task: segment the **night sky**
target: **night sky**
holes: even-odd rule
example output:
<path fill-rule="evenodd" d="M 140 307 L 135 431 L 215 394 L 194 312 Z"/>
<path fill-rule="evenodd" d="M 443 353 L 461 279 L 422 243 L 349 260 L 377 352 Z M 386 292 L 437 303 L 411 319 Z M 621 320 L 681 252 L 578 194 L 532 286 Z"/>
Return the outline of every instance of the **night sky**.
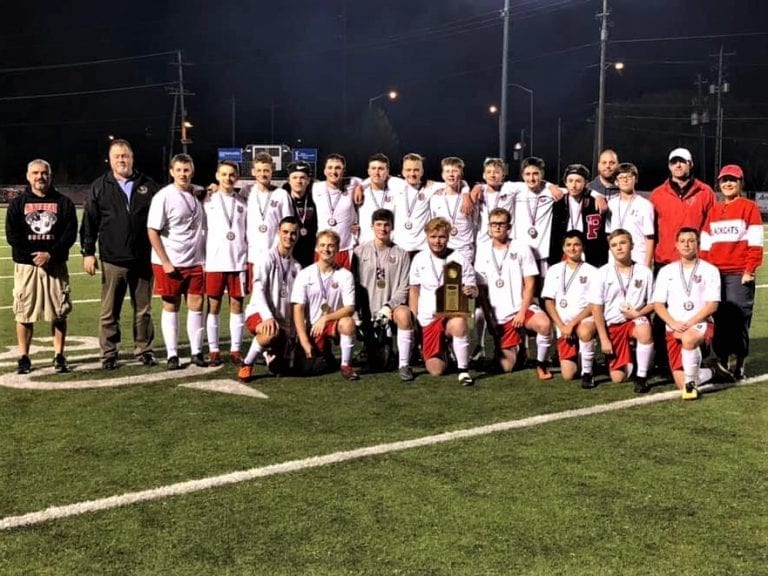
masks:
<path fill-rule="evenodd" d="M 0 23 L 0 183 L 22 182 L 26 161 L 39 156 L 51 161 L 58 182 L 87 182 L 101 171 L 110 133 L 133 142 L 139 168 L 162 180 L 177 74 L 175 50 L 183 50 L 187 113 L 193 124 L 191 150 L 202 183 L 213 173 L 217 147 L 232 145 L 232 108 L 235 101 L 236 146 L 272 141 L 346 154 L 355 173 L 364 172 L 366 156 L 381 149 L 391 156 L 396 174 L 402 153 L 414 151 L 427 155 L 427 173 L 436 178 L 441 156 L 460 155 L 468 162 L 470 179 L 477 178 L 483 157 L 498 154 L 498 119 L 487 112 L 490 104 L 499 104 L 500 89 L 503 0 L 395 0 L 380 2 L 342 0 L 160 3 L 137 0 L 117 11 L 112 3 L 90 1 L 59 3 L 16 3 Z M 724 96 L 723 162 L 743 163 L 750 187 L 768 189 L 768 2 L 753 0 L 720 1 L 704 0 L 611 0 L 608 60 L 626 63 L 621 75 L 608 69 L 605 142 L 640 167 L 641 187 L 651 188 L 664 177 L 667 151 L 680 144 L 692 148 L 701 175 L 711 182 L 715 127 L 714 97 L 695 105 L 697 75 L 713 83 L 717 78 L 715 55 L 723 45 L 730 92 Z M 546 159 L 552 179 L 558 166 L 577 161 L 591 165 L 599 69 L 599 0 L 513 0 L 509 80 L 534 90 L 534 153 Z M 529 127 L 529 95 L 511 86 L 509 93 L 509 149 Z M 712 120 L 704 129 L 705 162 L 700 162 L 699 129 L 690 125 L 691 112 L 706 109 Z M 397 102 L 377 99 L 370 114 L 368 100 L 393 88 L 401 93 Z M 558 158 L 558 118 L 561 126 L 561 152 Z M 81 67 L 74 63 L 108 60 Z"/>

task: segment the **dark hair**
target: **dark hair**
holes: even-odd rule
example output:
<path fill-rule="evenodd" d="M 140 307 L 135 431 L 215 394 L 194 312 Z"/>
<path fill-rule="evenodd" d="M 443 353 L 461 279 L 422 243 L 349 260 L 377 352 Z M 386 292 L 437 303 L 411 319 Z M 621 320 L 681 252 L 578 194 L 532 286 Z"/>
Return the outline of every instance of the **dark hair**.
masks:
<path fill-rule="evenodd" d="M 527 157 L 522 160 L 521 165 L 521 171 L 528 167 L 532 166 L 537 168 L 544 172 L 546 166 L 544 161 L 541 157 L 536 157 L 530 156 L 532 157 Z"/>
<path fill-rule="evenodd" d="M 678 231 L 676 235 L 676 241 L 680 236 L 685 233 L 694 233 L 698 241 L 700 237 L 700 232 L 696 228 L 690 227 L 681 227 Z"/>
<path fill-rule="evenodd" d="M 586 238 L 585 234 L 581 231 L 577 229 L 573 229 L 566 231 L 563 237 L 563 245 L 567 239 L 572 238 L 577 238 L 581 241 L 582 245 L 586 245 Z"/>
<path fill-rule="evenodd" d="M 223 166 L 227 166 L 233 168 L 238 175 L 239 173 L 239 167 L 237 163 L 232 161 L 227 160 L 223 160 L 218 163 L 217 168 L 217 172 L 219 168 Z"/>
<path fill-rule="evenodd" d="M 128 141 L 124 139 L 118 138 L 116 138 L 110 142 L 109 149 L 110 151 L 113 147 L 118 146 L 122 146 L 128 148 L 133 155 L 133 151 L 132 147 Z"/>
<path fill-rule="evenodd" d="M 390 162 L 388 157 L 382 153 L 376 153 L 369 156 L 368 161 L 369 165 L 372 162 L 380 162 L 384 163 L 388 167 L 390 166 Z"/>
<path fill-rule="evenodd" d="M 372 215 L 371 222 L 372 224 L 378 221 L 386 221 L 390 223 L 390 224 L 394 224 L 394 214 L 390 209 L 381 208 L 374 211 Z"/>
<path fill-rule="evenodd" d="M 286 216 L 280 220 L 278 228 L 285 224 L 299 225 L 299 219 L 294 216 Z"/>
<path fill-rule="evenodd" d="M 324 165 L 327 165 L 328 161 L 333 160 L 337 160 L 341 162 L 343 166 L 346 166 L 346 160 L 344 156 L 338 153 L 331 153 L 326 157 Z"/>

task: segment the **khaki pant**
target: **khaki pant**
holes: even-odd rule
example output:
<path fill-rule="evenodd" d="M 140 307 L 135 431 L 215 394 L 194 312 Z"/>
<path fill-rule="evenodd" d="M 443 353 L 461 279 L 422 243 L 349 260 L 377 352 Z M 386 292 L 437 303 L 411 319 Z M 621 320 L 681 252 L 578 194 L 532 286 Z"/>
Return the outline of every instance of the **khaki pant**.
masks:
<path fill-rule="evenodd" d="M 154 328 L 151 317 L 153 278 L 150 263 L 128 267 L 119 266 L 101 261 L 102 281 L 100 327 L 100 345 L 102 358 L 115 357 L 118 353 L 118 346 L 121 341 L 120 317 L 125 296 L 129 291 L 133 312 L 133 337 L 134 349 L 133 354 L 137 357 L 146 352 L 151 352 L 154 338 Z"/>
<path fill-rule="evenodd" d="M 14 287 L 13 291 L 15 320 L 20 323 L 29 324 L 42 319 L 49 322 L 65 318 L 72 310 L 72 305 L 67 265 L 65 262 L 44 267 L 15 263 L 14 268 Z"/>

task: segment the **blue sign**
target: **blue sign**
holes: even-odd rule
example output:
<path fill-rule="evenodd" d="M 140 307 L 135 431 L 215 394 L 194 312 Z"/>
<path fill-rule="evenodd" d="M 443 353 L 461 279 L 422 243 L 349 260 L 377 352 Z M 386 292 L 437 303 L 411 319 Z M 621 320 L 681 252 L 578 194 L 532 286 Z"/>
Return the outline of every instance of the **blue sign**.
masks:
<path fill-rule="evenodd" d="M 218 148 L 218 162 L 227 161 L 235 162 L 239 163 L 242 162 L 242 150 L 239 148 Z"/>
<path fill-rule="evenodd" d="M 297 148 L 293 150 L 293 162 L 305 162 L 315 164 L 317 163 L 318 152 L 318 148 Z"/>

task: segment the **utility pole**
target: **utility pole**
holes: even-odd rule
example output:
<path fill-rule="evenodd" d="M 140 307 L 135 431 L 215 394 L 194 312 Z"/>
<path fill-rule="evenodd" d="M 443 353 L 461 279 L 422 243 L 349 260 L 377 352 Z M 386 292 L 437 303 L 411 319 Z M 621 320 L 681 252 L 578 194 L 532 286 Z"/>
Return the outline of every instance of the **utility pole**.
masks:
<path fill-rule="evenodd" d="M 177 57 L 176 61 L 171 64 L 177 67 L 178 80 L 176 89 L 168 92 L 175 97 L 174 102 L 174 110 L 171 130 L 172 136 L 169 154 L 173 157 L 175 126 L 177 104 L 179 109 L 181 138 L 180 139 L 183 153 L 188 153 L 188 144 L 192 144 L 192 140 L 188 138 L 187 130 L 190 126 L 187 117 L 187 112 L 184 97 L 194 95 L 194 93 L 185 91 L 184 82 L 183 69 L 186 64 L 183 61 L 181 49 L 176 51 Z"/>
<path fill-rule="evenodd" d="M 503 24 L 502 74 L 501 79 L 500 113 L 499 116 L 499 157 L 506 161 L 507 143 L 507 101 L 508 79 L 508 69 L 509 63 L 508 59 L 510 27 L 510 0 L 505 0 L 504 8 L 502 12 Z"/>
<path fill-rule="evenodd" d="M 718 58 L 717 73 L 717 84 L 710 84 L 709 88 L 710 94 L 716 95 L 716 131 L 715 142 L 714 165 L 714 172 L 713 177 L 716 178 L 722 165 L 723 116 L 722 94 L 730 92 L 729 83 L 724 80 L 725 73 L 724 68 L 724 57 L 733 55 L 735 53 L 724 53 L 722 44 L 718 55 L 711 55 Z"/>
<path fill-rule="evenodd" d="M 697 96 L 695 102 L 695 109 L 691 115 L 691 125 L 695 127 L 698 126 L 699 132 L 699 152 L 698 161 L 701 167 L 701 179 L 706 182 L 706 148 L 705 125 L 709 123 L 709 114 L 705 97 L 704 98 L 703 86 L 708 82 L 702 79 L 702 75 L 698 74 L 695 84 L 697 88 Z"/>
<path fill-rule="evenodd" d="M 597 166 L 599 155 L 603 148 L 604 124 L 605 89 L 606 56 L 608 33 L 608 0 L 602 0 L 602 12 L 596 16 L 601 19 L 600 46 L 599 81 L 598 108 L 597 109 L 594 160 L 593 166 Z"/>
<path fill-rule="evenodd" d="M 232 133 L 231 142 L 231 146 L 234 147 L 236 146 L 236 99 L 234 95 L 232 95 L 231 102 L 231 135 Z"/>

